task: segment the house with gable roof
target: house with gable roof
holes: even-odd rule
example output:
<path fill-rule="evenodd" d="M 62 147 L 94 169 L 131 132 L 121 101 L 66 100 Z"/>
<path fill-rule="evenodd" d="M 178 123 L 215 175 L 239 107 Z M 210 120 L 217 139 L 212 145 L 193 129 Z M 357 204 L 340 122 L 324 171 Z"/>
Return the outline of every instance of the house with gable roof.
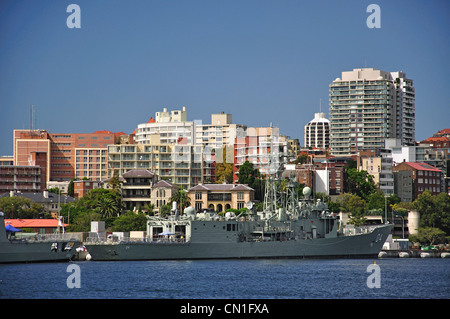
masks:
<path fill-rule="evenodd" d="M 209 209 L 219 212 L 223 212 L 230 208 L 237 209 L 244 208 L 246 203 L 254 199 L 254 189 L 244 184 L 200 184 L 192 187 L 187 191 L 191 201 L 191 205 L 198 211 Z"/>

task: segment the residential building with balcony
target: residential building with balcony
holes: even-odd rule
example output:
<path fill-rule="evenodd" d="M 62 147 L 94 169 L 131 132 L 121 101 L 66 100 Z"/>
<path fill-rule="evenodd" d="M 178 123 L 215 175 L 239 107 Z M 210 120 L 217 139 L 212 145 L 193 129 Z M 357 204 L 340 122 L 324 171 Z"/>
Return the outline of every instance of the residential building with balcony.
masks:
<path fill-rule="evenodd" d="M 135 132 L 135 140 L 137 144 L 151 144 L 152 136 L 159 135 L 160 144 L 176 144 L 178 143 L 191 145 L 195 143 L 195 124 L 191 121 L 187 121 L 187 114 L 186 107 L 183 106 L 182 110 L 167 111 L 167 108 L 163 108 L 163 112 L 155 112 L 155 118 L 152 117 L 147 123 L 139 124 Z"/>
<path fill-rule="evenodd" d="M 146 205 L 151 204 L 151 193 L 153 185 L 156 183 L 158 177 L 152 172 L 148 170 L 142 169 L 137 169 L 128 171 L 122 175 L 123 178 L 121 190 L 122 196 L 122 201 L 126 210 L 130 210 L 135 211 L 144 210 Z"/>
<path fill-rule="evenodd" d="M 201 147 L 189 145 L 177 144 L 173 145 L 169 144 L 161 144 L 158 139 L 159 135 L 154 135 L 150 144 L 133 144 L 112 145 L 108 146 L 108 178 L 112 177 L 115 171 L 122 176 L 132 170 L 149 170 L 160 177 L 160 178 L 181 186 L 186 189 L 201 182 L 202 182 L 202 152 Z"/>
<path fill-rule="evenodd" d="M 0 165 L 0 194 L 9 192 L 14 191 L 24 193 L 32 192 L 31 193 L 44 191 L 45 187 L 45 183 L 42 183 L 41 168 L 40 166 L 30 166 Z"/>
<path fill-rule="evenodd" d="M 360 150 L 378 148 L 383 148 L 385 138 L 399 138 L 402 145 L 412 146 L 415 142 L 415 93 L 412 79 L 407 78 L 404 72 L 387 72 L 370 68 L 364 68 L 346 72 L 342 72 L 342 76 L 333 81 L 330 85 L 330 143 L 331 153 L 338 156 L 355 155 Z"/>

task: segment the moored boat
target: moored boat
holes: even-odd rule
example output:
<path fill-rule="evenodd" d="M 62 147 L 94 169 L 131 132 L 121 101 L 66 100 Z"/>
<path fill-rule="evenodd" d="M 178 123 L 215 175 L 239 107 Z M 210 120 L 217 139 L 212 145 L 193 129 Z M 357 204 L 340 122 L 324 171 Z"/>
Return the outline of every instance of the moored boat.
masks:
<path fill-rule="evenodd" d="M 305 197 L 302 201 L 286 199 L 285 207 L 256 212 L 249 201 L 247 213 L 236 216 L 232 214 L 221 215 L 206 212 L 196 213 L 191 206 L 180 217 L 176 210 L 170 218 L 148 217 L 147 228 L 148 237 L 138 240 L 115 240 L 111 238 L 104 241 L 96 240 L 101 236 L 96 236 L 84 244 L 93 260 L 153 260 L 198 259 L 247 258 L 329 258 L 333 257 L 344 258 L 369 257 L 376 258 L 393 227 L 389 224 L 360 227 L 342 227 L 339 218 L 329 211 L 327 205 L 321 201 L 310 198 L 310 189 L 305 187 Z"/>

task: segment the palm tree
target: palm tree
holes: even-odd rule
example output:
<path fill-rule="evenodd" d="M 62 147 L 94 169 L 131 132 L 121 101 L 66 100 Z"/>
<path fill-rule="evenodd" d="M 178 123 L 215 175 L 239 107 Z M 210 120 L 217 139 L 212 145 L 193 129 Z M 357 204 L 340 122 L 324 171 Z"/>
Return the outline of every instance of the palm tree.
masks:
<path fill-rule="evenodd" d="M 119 202 L 113 198 L 104 196 L 99 198 L 96 208 L 97 212 L 101 214 L 103 218 L 118 217 L 120 214 L 121 208 Z"/>
<path fill-rule="evenodd" d="M 177 208 L 181 213 L 184 209 L 184 208 L 188 207 L 191 205 L 189 196 L 187 195 L 187 191 L 185 190 L 181 187 L 179 187 L 179 188 L 169 199 L 169 203 L 171 206 L 174 201 L 177 202 Z M 182 205 L 181 209 L 180 210 L 180 205 Z"/>

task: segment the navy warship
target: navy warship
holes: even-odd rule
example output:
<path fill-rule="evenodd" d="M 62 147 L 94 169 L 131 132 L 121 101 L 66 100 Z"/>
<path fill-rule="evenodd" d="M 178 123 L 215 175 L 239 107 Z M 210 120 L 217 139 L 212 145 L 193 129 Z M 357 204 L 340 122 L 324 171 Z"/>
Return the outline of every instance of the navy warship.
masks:
<path fill-rule="evenodd" d="M 38 235 L 39 238 L 27 239 L 16 239 L 11 236 L 11 232 L 7 232 L 4 219 L 4 213 L 0 211 L 0 263 L 16 263 L 39 262 L 49 262 L 70 261 L 81 241 L 73 238 L 70 234 L 67 240 L 63 234 L 49 235 Z"/>
<path fill-rule="evenodd" d="M 139 240 L 124 239 L 120 240 L 112 236 L 104 240 L 94 239 L 84 243 L 92 260 L 104 261 L 133 260 L 168 260 L 191 259 L 288 258 L 376 258 L 393 227 L 389 224 L 357 227 L 342 224 L 337 216 L 328 210 L 327 204 L 319 199 L 311 198 L 311 189 L 307 187 L 303 190 L 303 198 L 299 200 L 291 182 L 287 186 L 283 196 L 276 195 L 279 191 L 273 182 L 267 184 L 263 212 L 257 212 L 252 202 L 247 202 L 247 212 L 241 214 L 227 213 L 223 215 L 206 211 L 196 213 L 193 207 L 187 207 L 181 215 L 176 209 L 166 218 L 147 216 L 147 237 Z"/>

